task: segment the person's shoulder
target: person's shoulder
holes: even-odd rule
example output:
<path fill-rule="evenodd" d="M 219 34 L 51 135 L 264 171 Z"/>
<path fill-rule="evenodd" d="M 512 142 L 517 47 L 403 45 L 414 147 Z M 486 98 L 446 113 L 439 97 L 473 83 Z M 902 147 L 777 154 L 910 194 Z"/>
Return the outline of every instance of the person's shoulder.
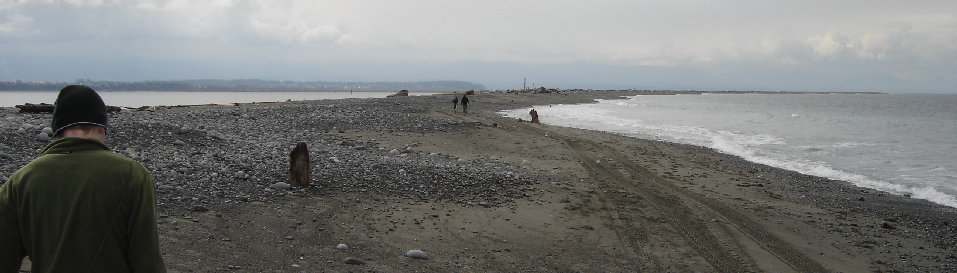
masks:
<path fill-rule="evenodd" d="M 112 151 L 106 150 L 98 151 L 97 150 L 96 155 L 103 165 L 107 167 L 113 167 L 120 168 L 124 167 L 133 169 L 138 170 L 145 171 L 146 169 L 141 163 L 133 159 L 118 153 Z"/>

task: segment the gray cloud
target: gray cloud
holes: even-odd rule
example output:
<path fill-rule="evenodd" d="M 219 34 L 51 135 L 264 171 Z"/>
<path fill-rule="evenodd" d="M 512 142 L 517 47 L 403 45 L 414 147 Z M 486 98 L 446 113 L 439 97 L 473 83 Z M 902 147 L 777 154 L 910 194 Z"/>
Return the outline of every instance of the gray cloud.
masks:
<path fill-rule="evenodd" d="M 190 1 L 164 0 L 113 1 L 101 0 L 0 0 L 0 80 L 70 80 L 83 77 L 113 80 L 133 80 L 178 78 L 243 77 L 301 80 L 420 80 L 453 79 L 473 81 L 500 89 L 525 76 L 558 87 L 607 86 L 617 88 L 670 88 L 803 90 L 807 89 L 954 92 L 957 74 L 957 14 L 957 3 L 950 1 L 669 1 L 448 1 L 428 0 L 308 1 L 242 0 Z M 82 71 L 63 64 L 80 62 L 89 65 Z"/>

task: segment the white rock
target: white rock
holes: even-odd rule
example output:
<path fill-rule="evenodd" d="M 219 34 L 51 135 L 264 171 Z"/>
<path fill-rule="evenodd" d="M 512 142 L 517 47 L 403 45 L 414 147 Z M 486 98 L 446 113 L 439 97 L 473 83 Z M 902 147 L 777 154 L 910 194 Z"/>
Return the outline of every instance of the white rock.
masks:
<path fill-rule="evenodd" d="M 50 141 L 50 138 L 48 134 L 42 132 L 37 135 L 37 139 L 40 141 L 46 142 Z"/>
<path fill-rule="evenodd" d="M 42 130 L 42 132 L 47 134 L 52 136 L 53 132 L 52 128 L 48 127 L 44 127 Z"/>
<path fill-rule="evenodd" d="M 341 250 L 347 250 L 349 248 L 348 245 L 340 243 L 336 247 L 336 249 Z"/>
<path fill-rule="evenodd" d="M 292 187 L 287 183 L 282 182 L 278 182 L 269 186 L 271 187 L 269 188 L 280 189 L 288 189 Z"/>
<path fill-rule="evenodd" d="M 329 160 L 336 163 L 338 163 L 341 161 L 336 157 L 330 157 Z"/>
<path fill-rule="evenodd" d="M 428 259 L 428 257 L 426 253 L 420 250 L 410 250 L 404 255 L 410 258 L 417 259 Z"/>

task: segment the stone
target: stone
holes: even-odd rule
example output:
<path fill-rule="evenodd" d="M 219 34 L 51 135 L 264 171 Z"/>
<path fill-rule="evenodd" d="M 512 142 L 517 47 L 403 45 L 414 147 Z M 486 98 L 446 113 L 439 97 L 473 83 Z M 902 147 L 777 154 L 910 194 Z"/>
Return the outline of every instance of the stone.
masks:
<path fill-rule="evenodd" d="M 282 182 L 279 182 L 272 184 L 269 186 L 270 188 L 279 189 L 287 189 L 291 188 L 291 185 L 287 183 Z"/>
<path fill-rule="evenodd" d="M 428 259 L 428 257 L 426 253 L 421 250 L 410 250 L 404 255 L 410 258 L 417 259 Z"/>
<path fill-rule="evenodd" d="M 310 169 L 309 154 L 307 146 L 305 142 L 299 142 L 290 154 L 289 158 L 290 168 L 289 166 L 290 184 L 291 186 L 302 187 L 308 187 L 310 184 Z"/>
<path fill-rule="evenodd" d="M 48 127 L 44 127 L 42 130 L 42 132 L 47 134 L 52 136 L 53 132 L 52 128 Z"/>
<path fill-rule="evenodd" d="M 336 247 L 336 249 L 341 250 L 347 250 L 349 248 L 348 245 L 340 243 Z"/>
<path fill-rule="evenodd" d="M 342 259 L 344 263 L 354 265 L 363 265 L 366 263 L 363 261 L 355 258 L 349 257 L 349 258 Z"/>
<path fill-rule="evenodd" d="M 203 206 L 193 206 L 195 207 L 191 207 L 190 210 L 196 212 L 205 212 L 209 211 L 209 209 Z"/>
<path fill-rule="evenodd" d="M 37 140 L 44 142 L 46 142 L 50 141 L 50 136 L 46 133 L 42 132 L 37 135 Z"/>

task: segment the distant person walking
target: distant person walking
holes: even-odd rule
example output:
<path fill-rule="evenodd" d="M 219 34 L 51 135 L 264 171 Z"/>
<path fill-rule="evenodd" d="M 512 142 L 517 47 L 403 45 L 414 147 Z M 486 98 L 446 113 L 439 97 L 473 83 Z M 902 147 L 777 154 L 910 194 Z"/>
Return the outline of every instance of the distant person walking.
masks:
<path fill-rule="evenodd" d="M 452 99 L 453 105 L 453 109 L 457 109 L 456 108 L 459 102 L 458 97 L 453 95 L 453 101 Z"/>
<path fill-rule="evenodd" d="M 461 101 L 461 103 L 463 107 L 463 113 L 467 114 L 467 108 L 469 103 L 469 99 L 468 99 L 467 95 L 463 95 Z"/>
<path fill-rule="evenodd" d="M 70 85 L 61 90 L 55 102 L 51 125 L 55 139 L 44 147 L 40 156 L 13 174 L 0 190 L 0 272 L 19 272 L 24 257 L 30 256 L 33 272 L 166 272 L 159 245 L 154 184 L 146 168 L 133 160 L 111 152 L 105 144 L 107 119 L 107 108 L 100 96 L 90 87 L 79 85 Z"/>

